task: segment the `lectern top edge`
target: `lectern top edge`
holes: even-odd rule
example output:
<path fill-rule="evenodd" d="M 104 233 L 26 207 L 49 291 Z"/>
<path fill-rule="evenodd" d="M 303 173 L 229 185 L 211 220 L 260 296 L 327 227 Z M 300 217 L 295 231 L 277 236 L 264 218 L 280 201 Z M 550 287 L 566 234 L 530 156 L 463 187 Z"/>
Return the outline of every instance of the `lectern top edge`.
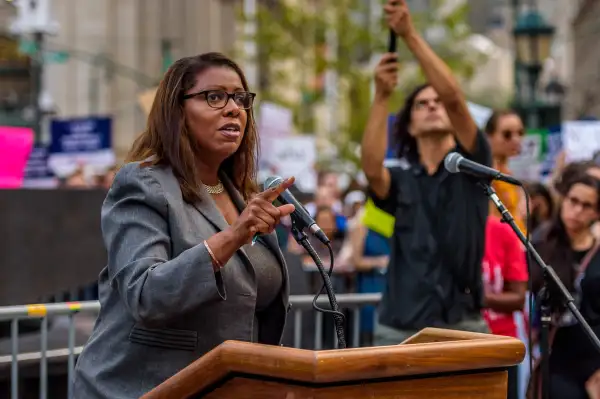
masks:
<path fill-rule="evenodd" d="M 244 375 L 283 380 L 303 384 L 315 385 L 395 378 L 404 378 L 420 375 L 431 375 L 504 368 L 520 363 L 525 356 L 525 348 L 522 342 L 514 338 L 472 333 L 458 333 L 435 329 L 426 329 L 412 337 L 419 343 L 382 347 L 374 347 L 316 351 L 232 341 L 226 341 L 164 383 L 143 398 L 150 399 L 180 397 L 188 397 L 180 394 L 172 396 L 175 392 L 182 393 L 187 385 L 181 381 L 194 381 L 194 391 L 186 391 L 191 395 L 235 375 Z"/>

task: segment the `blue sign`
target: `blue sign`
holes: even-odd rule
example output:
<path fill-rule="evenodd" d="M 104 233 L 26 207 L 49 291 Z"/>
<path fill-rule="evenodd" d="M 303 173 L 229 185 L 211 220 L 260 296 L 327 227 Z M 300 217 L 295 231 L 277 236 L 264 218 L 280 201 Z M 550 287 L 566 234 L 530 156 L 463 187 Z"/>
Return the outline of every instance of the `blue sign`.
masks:
<path fill-rule="evenodd" d="M 388 138 L 388 146 L 385 159 L 391 159 L 397 157 L 397 149 L 395 143 L 396 139 L 393 135 L 393 129 L 395 124 L 396 116 L 395 114 L 390 114 L 388 117 L 388 132 L 387 130 Z"/>
<path fill-rule="evenodd" d="M 546 137 L 546 151 L 544 156 L 542 160 L 541 171 L 541 176 L 550 176 L 555 168 L 556 160 L 559 155 L 563 149 L 562 136 L 562 125 L 558 125 L 549 128 Z"/>
<path fill-rule="evenodd" d="M 48 164 L 48 156 L 49 156 L 47 147 L 34 147 L 31 152 L 25 168 L 24 177 L 26 180 L 51 178 L 55 176 L 54 175 Z"/>
<path fill-rule="evenodd" d="M 112 122 L 111 118 L 103 117 L 97 118 L 80 118 L 65 120 L 53 120 L 50 125 L 51 143 L 49 150 L 50 154 L 64 154 L 87 153 L 112 149 Z"/>

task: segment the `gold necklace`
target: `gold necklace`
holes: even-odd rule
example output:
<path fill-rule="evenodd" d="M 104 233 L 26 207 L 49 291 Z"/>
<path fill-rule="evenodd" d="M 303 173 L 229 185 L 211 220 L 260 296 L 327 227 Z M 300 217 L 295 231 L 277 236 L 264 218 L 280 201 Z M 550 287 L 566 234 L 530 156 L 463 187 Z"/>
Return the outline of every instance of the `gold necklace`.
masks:
<path fill-rule="evenodd" d="M 219 182 L 215 185 L 209 185 L 203 184 L 208 193 L 214 195 L 220 194 L 224 192 L 224 187 L 221 181 L 219 179 Z"/>

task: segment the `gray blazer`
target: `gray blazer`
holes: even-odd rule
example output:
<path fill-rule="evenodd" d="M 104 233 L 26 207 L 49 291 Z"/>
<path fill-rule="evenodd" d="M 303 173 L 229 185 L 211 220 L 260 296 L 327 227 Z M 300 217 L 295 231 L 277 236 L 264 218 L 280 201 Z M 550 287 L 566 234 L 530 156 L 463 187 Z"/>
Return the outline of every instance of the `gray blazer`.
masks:
<path fill-rule="evenodd" d="M 99 276 L 100 313 L 88 343 L 79 357 L 74 375 L 74 398 L 96 398 L 125 399 L 138 398 L 226 340 L 252 341 L 257 290 L 254 271 L 244 250 L 240 249 L 227 263 L 219 275 L 214 273 L 210 256 L 202 242 L 228 226 L 211 197 L 202 187 L 202 200 L 193 204 L 184 203 L 177 180 L 169 167 L 141 167 L 139 163 L 129 163 L 119 171 L 102 207 L 102 231 L 108 254 L 108 263 Z M 280 262 L 283 275 L 283 286 L 279 298 L 267 309 L 268 315 L 259 321 L 259 342 L 276 345 L 280 343 L 288 310 L 289 283 L 284 259 L 274 233 L 265 237 L 265 242 Z M 239 210 L 245 207 L 243 199 L 227 177 L 221 177 Z"/>

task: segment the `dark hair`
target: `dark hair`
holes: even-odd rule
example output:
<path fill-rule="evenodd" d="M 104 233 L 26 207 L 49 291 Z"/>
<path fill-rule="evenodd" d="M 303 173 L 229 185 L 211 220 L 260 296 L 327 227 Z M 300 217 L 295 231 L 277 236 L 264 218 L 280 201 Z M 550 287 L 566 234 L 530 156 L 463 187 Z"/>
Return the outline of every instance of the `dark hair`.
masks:
<path fill-rule="evenodd" d="M 493 111 L 492 115 L 487 120 L 484 130 L 486 134 L 491 135 L 496 131 L 499 121 L 502 117 L 511 115 L 520 116 L 515 110 L 509 109 L 498 109 Z"/>
<path fill-rule="evenodd" d="M 548 231 L 547 238 L 548 241 L 554 241 L 555 247 L 558 250 L 564 250 L 565 248 L 570 247 L 570 242 L 564 224 L 561 217 L 561 213 L 557 212 Z M 566 190 L 564 194 L 566 195 L 572 188 L 575 184 L 581 184 L 593 188 L 597 194 L 596 210 L 600 210 L 600 182 L 593 177 L 588 175 L 584 172 L 577 176 L 574 176 L 565 186 Z"/>
<path fill-rule="evenodd" d="M 404 104 L 396 116 L 392 132 L 393 145 L 397 148 L 397 156 L 401 158 L 405 157 L 410 159 L 414 159 L 418 158 L 418 152 L 416 140 L 409 132 L 409 128 L 411 121 L 413 108 L 417 95 L 425 89 L 431 86 L 429 83 L 418 85 L 406 98 Z"/>
<path fill-rule="evenodd" d="M 578 178 L 582 175 L 586 173 L 589 169 L 596 166 L 594 162 L 588 161 L 582 161 L 580 162 L 574 162 L 566 165 L 558 178 L 554 183 L 554 187 L 557 192 L 562 196 L 566 195 L 571 186 L 572 186 L 571 181 Z"/>
<path fill-rule="evenodd" d="M 337 214 L 333 208 L 328 206 L 319 206 L 316 210 L 314 216 L 314 221 L 318 220 L 318 217 L 322 214 L 330 213 L 333 216 L 335 228 L 335 233 L 334 237 L 330 237 L 330 239 L 338 238 L 343 237 L 343 233 L 338 229 L 337 218 Z"/>
<path fill-rule="evenodd" d="M 548 214 L 550 218 L 554 216 L 554 212 L 555 208 L 554 204 L 554 200 L 549 190 L 544 184 L 536 182 L 526 184 L 526 188 L 527 192 L 530 198 L 537 197 L 542 197 L 547 204 L 548 208 Z M 540 220 L 539 214 L 533 209 L 529 220 L 529 231 L 535 231 L 544 220 Z"/>
<path fill-rule="evenodd" d="M 539 246 L 541 255 L 548 263 L 552 265 L 561 279 L 569 290 L 573 289 L 574 282 L 573 263 L 574 265 L 573 252 L 571 249 L 571 243 L 561 216 L 561 211 L 555 213 L 554 217 L 545 230 L 545 234 L 542 234 Z M 574 185 L 581 184 L 595 189 L 598 197 L 597 201 L 596 208 L 600 210 L 600 183 L 594 178 L 588 175 L 584 172 L 572 178 L 566 185 L 566 189 L 565 194 L 569 192 Z M 534 285 L 534 289 L 538 289 L 542 282 L 542 277 L 539 268 L 532 268 L 532 278 Z M 552 304 L 553 308 L 563 309 L 559 304 Z"/>
<path fill-rule="evenodd" d="M 336 212 L 334 211 L 332 207 L 326 206 L 320 206 L 316 209 L 314 217 L 315 221 L 319 215 L 323 213 L 330 213 L 335 216 L 336 216 Z"/>
<path fill-rule="evenodd" d="M 538 196 L 543 198 L 547 202 L 549 210 L 549 214 L 554 214 L 554 200 L 550 191 L 544 184 L 536 182 L 531 183 L 527 186 L 527 190 L 530 197 Z"/>
<path fill-rule="evenodd" d="M 183 95 L 194 86 L 197 75 L 212 67 L 226 67 L 235 71 L 239 76 L 245 90 L 249 90 L 247 81 L 241 68 L 232 60 L 220 53 L 212 52 L 180 59 L 170 67 L 159 84 L 148 118 L 146 129 L 135 141 L 127 157 L 127 161 L 143 161 L 152 156 L 152 160 L 148 161 L 148 165 L 167 165 L 171 167 L 179 183 L 184 200 L 191 203 L 200 200 L 198 189 L 202 183 L 197 172 L 195 159 L 200 156 L 200 149 L 186 125 L 183 101 Z M 256 183 L 256 159 L 258 155 L 258 139 L 253 112 L 251 108 L 247 111 L 247 123 L 242 141 L 237 151 L 223 162 L 220 169 L 227 174 L 246 200 L 258 190 Z"/>

